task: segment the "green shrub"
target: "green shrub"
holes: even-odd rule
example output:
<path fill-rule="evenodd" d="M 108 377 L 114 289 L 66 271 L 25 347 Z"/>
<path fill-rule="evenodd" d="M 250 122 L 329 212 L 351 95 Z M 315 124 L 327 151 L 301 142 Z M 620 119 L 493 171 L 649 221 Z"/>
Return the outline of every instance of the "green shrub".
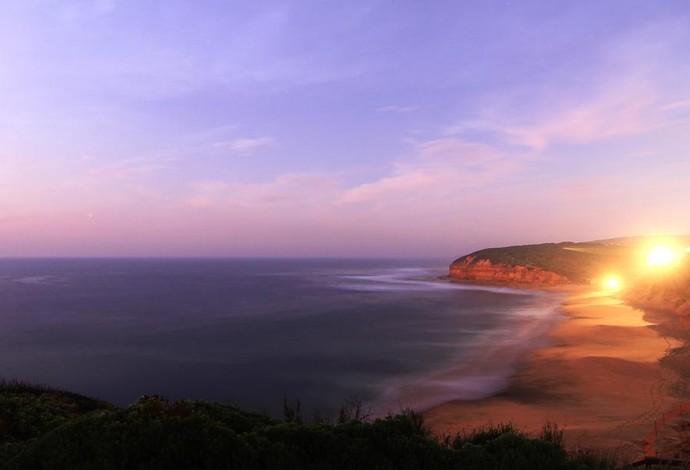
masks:
<path fill-rule="evenodd" d="M 339 470 L 353 469 L 402 470 L 431 469 L 577 469 L 581 464 L 593 469 L 615 468 L 613 462 L 597 455 L 580 452 L 571 457 L 565 452 L 561 429 L 547 422 L 538 438 L 530 438 L 510 424 L 501 424 L 439 441 L 433 437 L 425 426 L 422 415 L 409 410 L 371 421 L 354 408 L 352 418 L 339 423 L 279 421 L 260 414 L 248 413 L 230 405 L 197 401 L 182 401 L 171 403 L 161 396 L 145 396 L 125 409 L 77 396 L 60 395 L 59 391 L 12 385 L 0 393 L 7 407 L 3 412 L 11 417 L 3 429 L 11 429 L 0 444 L 0 467 L 8 469 L 55 469 L 154 470 L 158 469 Z"/>

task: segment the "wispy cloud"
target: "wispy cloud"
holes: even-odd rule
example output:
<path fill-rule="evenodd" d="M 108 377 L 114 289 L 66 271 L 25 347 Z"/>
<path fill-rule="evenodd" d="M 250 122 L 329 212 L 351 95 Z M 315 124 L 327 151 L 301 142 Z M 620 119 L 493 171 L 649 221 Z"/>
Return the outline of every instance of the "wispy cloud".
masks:
<path fill-rule="evenodd" d="M 93 8 L 96 13 L 101 15 L 108 14 L 112 12 L 116 9 L 117 5 L 117 0 L 94 0 Z"/>
<path fill-rule="evenodd" d="M 418 108 L 417 106 L 403 105 L 388 105 L 377 108 L 377 111 L 381 112 L 402 113 L 408 113 L 417 110 Z"/>
<path fill-rule="evenodd" d="M 528 159 L 517 153 L 506 153 L 486 145 L 468 142 L 455 138 L 442 138 L 417 143 L 414 147 L 414 156 L 403 163 L 395 164 L 393 173 L 376 181 L 359 185 L 343 191 L 339 202 L 343 204 L 370 204 L 381 207 L 416 208 L 446 206 L 452 202 L 462 200 L 468 192 L 495 182 L 518 171 Z"/>
<path fill-rule="evenodd" d="M 467 116 L 445 129 L 446 134 L 465 138 L 479 136 L 494 142 L 522 146 L 529 150 L 540 152 L 551 146 L 562 144 L 584 145 L 620 137 L 641 135 L 677 122 L 679 113 L 690 108 L 690 100 L 686 92 L 690 67 L 686 61 L 679 61 L 678 53 L 687 49 L 688 37 L 686 21 L 668 20 L 611 36 L 600 48 L 599 57 L 591 58 L 591 68 L 587 81 L 560 81 L 529 90 L 515 89 L 484 96 L 481 110 L 475 115 Z"/>
<path fill-rule="evenodd" d="M 184 199 L 183 204 L 194 207 L 236 207 L 255 208 L 266 207 L 270 208 L 290 206 L 294 210 L 301 210 L 311 207 L 328 206 L 337 195 L 340 182 L 337 177 L 327 175 L 291 173 L 279 176 L 267 182 L 241 183 L 218 180 L 197 181 L 189 184 L 189 193 Z"/>
<path fill-rule="evenodd" d="M 461 120 L 445 128 L 443 133 L 472 139 L 477 136 L 496 145 L 506 144 L 524 147 L 528 151 L 540 152 L 553 145 L 566 144 L 584 145 L 615 138 L 643 134 L 671 123 L 668 112 L 689 106 L 687 101 L 668 102 L 664 84 L 642 80 L 625 80 L 623 76 L 614 75 L 584 96 L 563 94 L 559 99 L 540 101 L 533 104 L 527 113 L 516 115 L 512 112 L 509 105 L 486 105 L 490 111 L 471 119 Z"/>
<path fill-rule="evenodd" d="M 32 31 L 39 40 L 32 44 L 32 56 L 43 56 L 38 69 L 35 61 L 17 60 L 12 66 L 35 79 L 34 88 L 39 84 L 48 92 L 73 87 L 80 92 L 88 92 L 103 99 L 126 96 L 137 99 L 164 99 L 174 96 L 183 96 L 200 90 L 269 91 L 292 89 L 304 85 L 326 83 L 359 76 L 371 67 L 356 56 L 334 58 L 329 48 L 309 42 L 302 46 L 293 44 L 298 36 L 293 35 L 295 8 L 285 5 L 258 6 L 240 3 L 200 6 L 182 3 L 173 5 L 149 4 L 144 7 L 133 4 L 120 7 L 116 0 L 92 0 L 88 1 L 70 1 L 58 6 L 47 5 L 41 8 L 27 8 L 37 19 Z M 120 12 L 129 10 L 143 18 L 166 17 L 165 28 L 149 27 L 146 21 L 127 21 L 117 24 L 117 41 L 111 40 L 113 24 L 107 18 Z M 55 47 L 44 31 L 54 16 L 58 18 L 62 43 Z M 204 24 L 203 28 L 189 27 L 190 24 Z"/>
<path fill-rule="evenodd" d="M 108 179 L 123 180 L 135 178 L 147 175 L 157 170 L 163 169 L 169 166 L 167 162 L 159 160 L 130 159 L 111 164 L 105 166 L 88 169 L 87 172 L 91 176 Z"/>
<path fill-rule="evenodd" d="M 58 19 L 68 24 L 91 21 L 94 18 L 112 13 L 117 7 L 117 0 L 72 0 L 67 2 L 63 2 L 56 11 L 56 15 Z"/>
<path fill-rule="evenodd" d="M 276 142 L 273 138 L 267 137 L 258 137 L 254 138 L 237 138 L 227 141 L 214 142 L 210 145 L 215 148 L 226 149 L 242 155 L 251 155 L 257 152 L 258 150 L 263 149 L 276 147 Z"/>
<path fill-rule="evenodd" d="M 179 136 L 169 150 L 171 154 L 200 154 L 207 153 L 216 154 L 220 152 L 239 155 L 252 155 L 262 150 L 277 148 L 281 145 L 275 138 L 268 136 L 252 136 L 242 135 L 238 130 L 240 126 L 233 124 L 226 124 Z"/>
<path fill-rule="evenodd" d="M 585 144 L 611 138 L 638 134 L 654 129 L 660 125 L 659 117 L 655 110 L 657 99 L 653 91 L 642 89 L 631 89 L 618 92 L 611 91 L 590 101 L 564 110 L 539 123 L 530 126 L 508 125 L 500 129 L 505 133 L 510 143 L 541 150 L 553 144 Z"/>
<path fill-rule="evenodd" d="M 665 111 L 686 110 L 690 109 L 690 99 L 684 99 L 678 100 L 663 105 L 661 109 Z"/>
<path fill-rule="evenodd" d="M 468 142 L 458 138 L 440 138 L 418 143 L 416 146 L 418 156 L 425 160 L 470 166 L 486 166 L 502 157 L 501 153 L 490 146 L 476 143 Z"/>
<path fill-rule="evenodd" d="M 196 208 L 210 207 L 224 201 L 227 197 L 227 193 L 230 186 L 227 182 L 219 180 L 207 180 L 203 181 L 196 181 L 189 183 L 190 193 L 184 199 L 182 204 Z"/>
<path fill-rule="evenodd" d="M 303 208 L 327 204 L 331 201 L 338 190 L 339 182 L 338 178 L 328 175 L 291 173 L 282 175 L 267 183 L 237 185 L 233 189 L 231 196 L 233 203 L 245 204 L 274 205 L 296 205 Z"/>
<path fill-rule="evenodd" d="M 284 207 L 291 211 L 319 209 L 326 214 L 332 211 L 349 210 L 356 207 L 368 214 L 384 209 L 392 209 L 397 213 L 449 205 L 462 200 L 468 193 L 514 175 L 529 161 L 529 157 L 515 152 L 505 153 L 486 145 L 462 141 L 457 138 L 442 138 L 412 143 L 411 148 L 412 154 L 392 164 L 388 173 L 373 181 L 347 186 L 338 174 L 298 173 L 283 174 L 267 182 L 243 183 L 228 181 L 198 181 L 191 184 L 183 204 L 194 207 L 231 206 L 275 208 Z"/>

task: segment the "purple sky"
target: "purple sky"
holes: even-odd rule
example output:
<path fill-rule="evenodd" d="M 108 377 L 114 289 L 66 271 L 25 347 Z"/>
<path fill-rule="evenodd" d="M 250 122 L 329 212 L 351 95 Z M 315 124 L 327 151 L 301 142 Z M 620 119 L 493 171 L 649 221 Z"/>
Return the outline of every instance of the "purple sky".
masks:
<path fill-rule="evenodd" d="M 449 258 L 483 247 L 549 241 L 578 241 L 629 235 L 690 233 L 690 4 L 686 1 L 344 1 L 70 1 L 28 0 L 3 3 L 0 36 L 0 256 L 437 256 Z"/>

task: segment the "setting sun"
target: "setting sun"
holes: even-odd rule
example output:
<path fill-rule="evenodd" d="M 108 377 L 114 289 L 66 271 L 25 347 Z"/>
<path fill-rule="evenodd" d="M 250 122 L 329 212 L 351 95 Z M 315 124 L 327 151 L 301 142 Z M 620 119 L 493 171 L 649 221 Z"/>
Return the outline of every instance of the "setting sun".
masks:
<path fill-rule="evenodd" d="M 664 266 L 669 264 L 677 260 L 679 256 L 677 252 L 673 249 L 667 246 L 661 245 L 653 248 L 648 252 L 647 259 L 647 265 L 652 267 L 659 266 Z"/>

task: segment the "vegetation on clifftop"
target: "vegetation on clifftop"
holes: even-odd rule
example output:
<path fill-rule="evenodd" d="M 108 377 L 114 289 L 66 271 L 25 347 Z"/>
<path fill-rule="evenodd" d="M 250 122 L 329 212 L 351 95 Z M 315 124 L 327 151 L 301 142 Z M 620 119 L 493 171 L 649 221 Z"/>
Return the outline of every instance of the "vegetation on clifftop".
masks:
<path fill-rule="evenodd" d="M 546 426 L 540 436 L 530 437 L 510 425 L 501 425 L 473 433 L 440 439 L 431 436 L 419 414 L 406 412 L 370 421 L 342 409 L 337 423 L 318 419 L 304 423 L 295 408 L 286 404 L 286 414 L 290 419 L 278 420 L 259 414 L 247 412 L 231 405 L 198 401 L 182 401 L 170 403 L 160 396 L 146 396 L 124 409 L 68 392 L 16 382 L 1 382 L 0 387 L 0 468 L 11 469 L 298 469 L 548 469 L 614 468 L 611 459 L 590 453 L 568 454 L 564 449 L 561 430 L 551 425 Z"/>
<path fill-rule="evenodd" d="M 634 305 L 650 308 L 662 309 L 690 315 L 690 257 L 685 257 L 675 268 L 666 272 L 652 272 L 642 273 L 634 279 L 624 293 L 624 299 Z"/>

